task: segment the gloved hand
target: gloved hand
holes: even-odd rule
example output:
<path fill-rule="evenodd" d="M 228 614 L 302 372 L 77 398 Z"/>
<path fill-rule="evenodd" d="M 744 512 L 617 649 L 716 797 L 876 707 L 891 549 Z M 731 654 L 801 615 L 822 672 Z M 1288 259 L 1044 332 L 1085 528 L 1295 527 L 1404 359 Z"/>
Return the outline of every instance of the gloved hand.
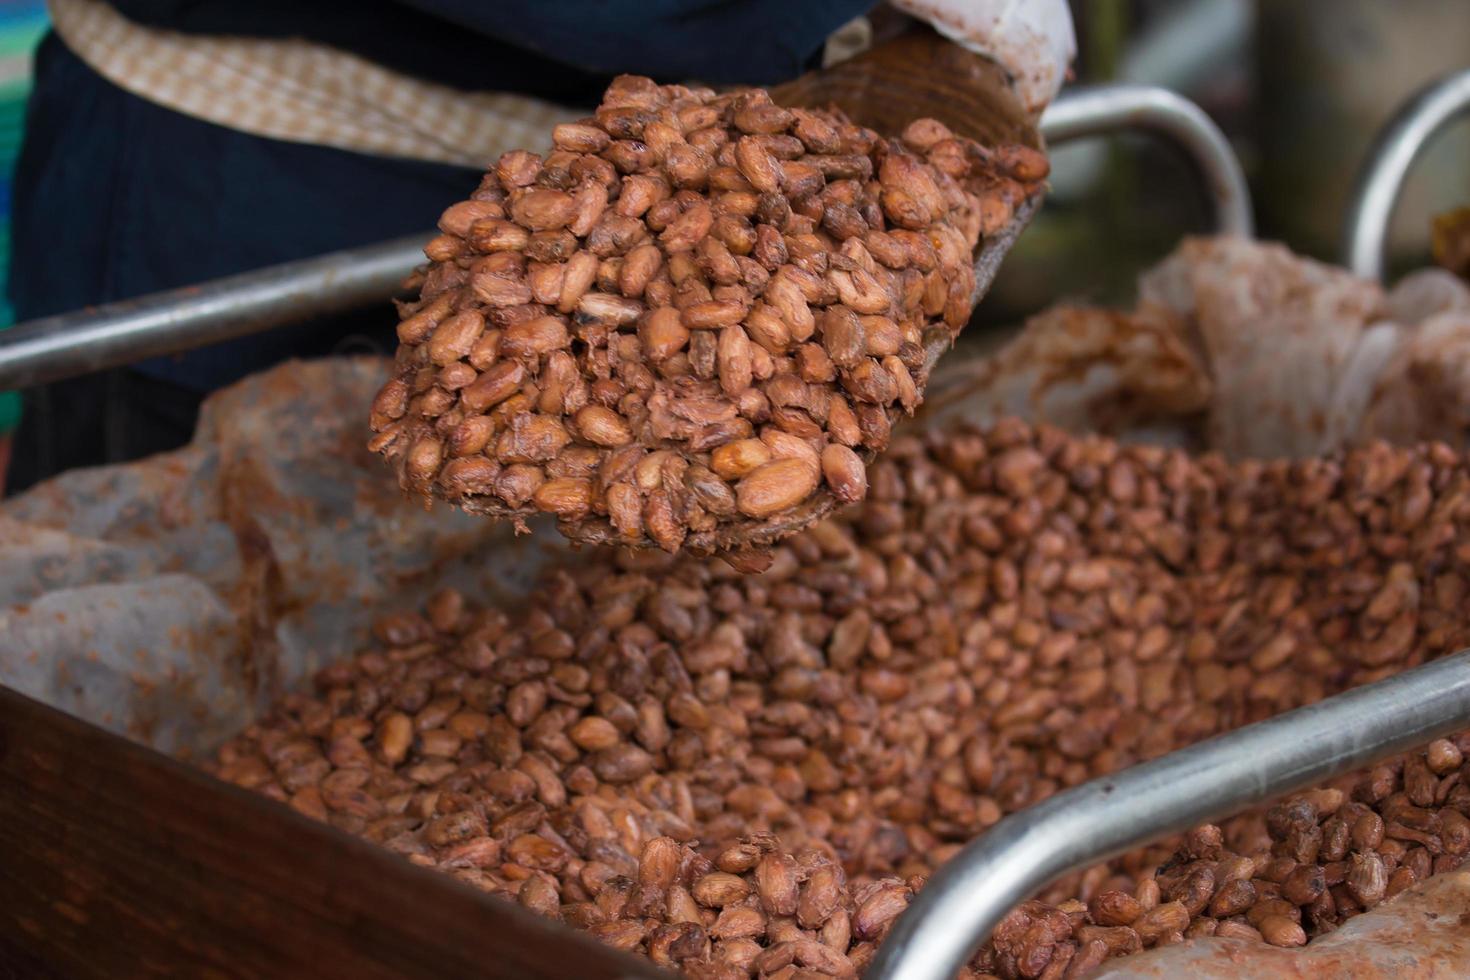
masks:
<path fill-rule="evenodd" d="M 994 60 L 1008 71 L 1028 111 L 1040 112 L 1059 91 L 1076 50 L 1074 29 L 1067 0 L 890 0 L 895 7 L 932 25 L 937 31 L 966 48 Z"/>

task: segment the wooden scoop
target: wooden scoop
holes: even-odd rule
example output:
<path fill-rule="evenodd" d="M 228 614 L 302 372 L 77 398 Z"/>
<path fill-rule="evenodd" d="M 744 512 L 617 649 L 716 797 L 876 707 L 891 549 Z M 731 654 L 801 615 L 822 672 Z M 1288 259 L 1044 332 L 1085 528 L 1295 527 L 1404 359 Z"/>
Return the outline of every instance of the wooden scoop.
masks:
<path fill-rule="evenodd" d="M 853 121 L 886 136 L 896 137 L 915 119 L 929 117 L 944 123 L 953 132 L 987 146 L 1018 144 L 1037 150 L 1044 149 L 1036 118 L 1026 111 L 1000 66 L 921 27 L 882 43 L 849 60 L 769 89 L 775 103 L 788 107 L 823 109 L 837 107 Z M 697 554 L 724 553 L 737 567 L 759 570 L 759 552 L 787 535 L 819 521 L 841 504 L 829 491 L 822 487 L 801 504 L 767 520 L 747 519 L 724 523 L 711 532 L 690 535 L 683 548 Z M 1041 205 L 1041 193 L 1034 194 L 1017 206 L 1006 226 L 983 239 L 974 259 L 975 288 L 971 306 L 983 299 L 1003 259 Z M 605 518 L 590 517 L 575 526 L 561 525 L 561 533 L 578 542 L 629 546 Z M 934 367 L 954 343 L 950 330 L 940 323 L 924 334 L 925 363 L 915 380 L 922 392 Z M 512 511 L 485 497 L 461 502 L 465 510 L 503 517 L 530 517 L 533 511 Z M 869 464 L 877 453 L 864 449 L 861 456 Z"/>
<path fill-rule="evenodd" d="M 954 132 L 988 146 L 1015 142 L 1038 150 L 1043 148 L 1036 118 L 1027 113 L 1000 66 L 947 40 L 928 28 L 916 28 L 828 69 L 815 71 L 769 89 L 774 101 L 788 107 L 815 108 L 838 107 L 854 121 L 889 137 L 899 135 L 913 119 L 928 117 L 942 122 Z"/>

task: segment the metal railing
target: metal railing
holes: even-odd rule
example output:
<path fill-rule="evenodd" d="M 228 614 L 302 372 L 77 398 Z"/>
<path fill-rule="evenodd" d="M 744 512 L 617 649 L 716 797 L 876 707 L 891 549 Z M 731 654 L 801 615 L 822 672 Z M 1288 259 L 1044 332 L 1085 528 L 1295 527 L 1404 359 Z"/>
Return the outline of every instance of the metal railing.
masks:
<path fill-rule="evenodd" d="M 1435 135 L 1456 119 L 1470 111 L 1470 68 L 1445 77 L 1427 86 L 1414 95 L 1379 134 L 1359 175 L 1344 229 L 1342 252 L 1342 264 L 1358 276 L 1380 281 L 1384 276 L 1388 233 L 1396 204 L 1411 168 Z"/>
<path fill-rule="evenodd" d="M 252 271 L 184 288 L 26 322 L 0 332 L 0 390 L 11 390 L 90 373 L 152 357 L 200 347 L 286 324 L 387 300 L 423 258 L 421 247 L 434 233 L 419 235 Z M 1165 89 L 1139 85 L 1115 85 L 1066 91 L 1044 114 L 1039 124 L 1044 137 L 1054 143 L 1133 128 L 1158 133 L 1180 146 L 1195 163 L 1212 204 L 1218 232 L 1250 235 L 1250 197 L 1239 165 L 1220 131 L 1198 106 Z"/>
<path fill-rule="evenodd" d="M 1057 878 L 1195 825 L 1235 814 L 1250 806 L 1333 777 L 1470 726 L 1470 651 L 1464 651 L 1081 785 L 1006 817 L 939 868 L 892 927 L 865 975 L 873 980 L 950 980 L 1011 909 Z"/>
<path fill-rule="evenodd" d="M 1066 91 L 1041 115 L 1040 130 L 1049 144 L 1128 130 L 1146 131 L 1162 136 L 1180 147 L 1191 159 L 1210 201 L 1216 233 L 1249 237 L 1253 235 L 1252 205 L 1248 185 L 1239 161 L 1222 132 L 1199 106 L 1176 93 L 1157 86 L 1123 84 L 1079 88 Z"/>
<path fill-rule="evenodd" d="M 422 247 L 431 235 L 427 233 L 255 270 L 190 286 L 26 322 L 0 332 L 0 390 L 11 390 L 82 375 L 162 355 L 193 349 L 319 316 L 351 310 L 390 298 L 413 269 L 424 261 Z"/>

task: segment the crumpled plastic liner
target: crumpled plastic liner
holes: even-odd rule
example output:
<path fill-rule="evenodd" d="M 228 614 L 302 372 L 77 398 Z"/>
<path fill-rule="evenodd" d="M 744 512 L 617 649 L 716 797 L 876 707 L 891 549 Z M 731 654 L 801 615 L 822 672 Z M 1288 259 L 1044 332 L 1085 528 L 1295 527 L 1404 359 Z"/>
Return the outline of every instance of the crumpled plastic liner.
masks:
<path fill-rule="evenodd" d="M 1341 269 L 1294 255 L 1282 246 L 1234 238 L 1188 239 L 1166 260 L 1140 277 L 1138 302 L 1130 312 L 1061 304 L 1033 317 L 1015 340 L 992 356 L 958 365 L 942 365 L 930 387 L 931 413 L 987 421 L 1009 414 L 1052 423 L 1073 432 L 1101 432 L 1129 442 L 1152 442 L 1220 452 L 1233 459 L 1317 456 L 1377 437 L 1402 444 L 1431 438 L 1464 447 L 1470 412 L 1470 288 L 1445 270 L 1428 269 L 1412 274 L 1388 292 Z"/>
<path fill-rule="evenodd" d="M 0 683 L 167 752 L 198 756 L 250 723 L 266 705 L 323 665 L 363 647 L 373 618 L 388 609 L 416 607 L 432 589 L 451 582 L 476 595 L 517 594 L 528 586 L 546 550 L 564 551 L 563 540 L 548 527 L 518 540 L 506 525 L 475 518 L 441 503 L 431 511 L 402 495 L 393 479 L 365 449 L 365 407 L 386 376 L 386 363 L 372 358 L 289 363 L 246 380 L 207 399 L 191 446 L 139 462 L 67 473 L 0 505 Z"/>
<path fill-rule="evenodd" d="M 1435 875 L 1374 909 L 1351 918 L 1338 929 L 1297 949 L 1276 948 L 1253 940 L 1209 938 L 1190 940 L 1109 961 L 1091 975 L 1093 980 L 1236 980 L 1265 977 L 1299 980 L 1374 980 L 1461 980 L 1470 975 L 1470 872 L 1459 870 Z"/>

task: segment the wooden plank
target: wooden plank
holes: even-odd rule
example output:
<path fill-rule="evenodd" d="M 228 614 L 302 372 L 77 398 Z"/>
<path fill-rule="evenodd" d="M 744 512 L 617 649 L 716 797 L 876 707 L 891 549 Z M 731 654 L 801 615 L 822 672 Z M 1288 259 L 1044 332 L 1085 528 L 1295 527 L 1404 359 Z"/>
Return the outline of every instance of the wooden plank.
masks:
<path fill-rule="evenodd" d="M 0 978 L 78 978 L 159 977 L 266 980 L 296 977 L 407 978 L 666 978 L 644 960 L 606 948 L 586 936 L 329 827 L 0 686 Z"/>

